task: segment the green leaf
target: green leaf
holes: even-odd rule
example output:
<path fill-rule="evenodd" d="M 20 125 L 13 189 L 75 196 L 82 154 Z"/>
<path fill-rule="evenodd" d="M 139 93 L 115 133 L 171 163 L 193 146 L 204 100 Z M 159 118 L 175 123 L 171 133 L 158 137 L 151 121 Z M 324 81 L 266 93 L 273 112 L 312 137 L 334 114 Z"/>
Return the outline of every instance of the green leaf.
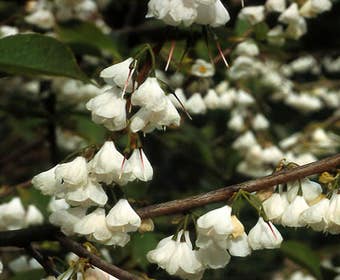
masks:
<path fill-rule="evenodd" d="M 62 76 L 76 79 L 88 82 L 89 80 L 86 76 L 80 69 L 72 53 L 67 46 L 55 39 L 50 37 L 38 34 L 20 34 L 18 35 L 10 36 L 0 39 L 0 71 L 11 74 L 24 75 L 37 75 Z"/>
<path fill-rule="evenodd" d="M 121 59 L 121 57 L 117 50 L 117 46 L 110 36 L 105 34 L 97 27 L 93 24 L 89 22 L 72 21 L 61 25 L 57 26 L 57 33 L 61 40 L 69 44 L 86 45 L 92 48 L 108 51 L 115 59 Z"/>
<path fill-rule="evenodd" d="M 269 30 L 269 29 L 268 25 L 264 22 L 258 23 L 260 24 L 255 25 L 254 30 L 255 36 L 257 40 L 265 40 L 267 38 L 267 34 Z"/>
<path fill-rule="evenodd" d="M 281 246 L 281 250 L 285 256 L 286 255 L 289 258 L 295 262 L 308 270 L 318 279 L 322 279 L 321 269 L 320 264 L 320 260 L 319 258 L 314 252 L 311 248 L 304 244 L 296 241 L 285 241 Z"/>

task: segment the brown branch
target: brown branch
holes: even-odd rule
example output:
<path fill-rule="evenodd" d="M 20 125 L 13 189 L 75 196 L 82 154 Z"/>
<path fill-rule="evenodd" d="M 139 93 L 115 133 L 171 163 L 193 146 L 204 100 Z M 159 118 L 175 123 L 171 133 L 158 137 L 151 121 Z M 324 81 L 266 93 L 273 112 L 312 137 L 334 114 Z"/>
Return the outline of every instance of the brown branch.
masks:
<path fill-rule="evenodd" d="M 52 260 L 49 258 L 45 256 L 36 248 L 31 244 L 27 247 L 26 248 L 26 252 L 31 255 L 34 259 L 39 262 L 39 263 L 49 275 L 54 275 L 52 276 L 58 277 L 60 274 L 60 272 L 56 270 L 55 266 Z"/>
<path fill-rule="evenodd" d="M 312 163 L 276 173 L 262 178 L 222 188 L 206 193 L 186 198 L 148 206 L 137 210 L 138 215 L 142 218 L 148 218 L 165 215 L 180 213 L 191 209 L 209 204 L 228 200 L 233 194 L 241 189 L 250 192 L 258 191 L 273 186 L 302 178 L 329 170 L 340 166 L 340 153 Z"/>
<path fill-rule="evenodd" d="M 18 189 L 23 188 L 29 188 L 32 184 L 31 185 L 31 180 L 26 180 L 28 181 L 25 181 L 16 185 L 12 186 L 7 185 L 1 186 L 0 191 L 0 199 L 7 196 L 12 194 L 16 192 Z"/>
<path fill-rule="evenodd" d="M 137 280 L 141 278 L 130 273 L 112 264 L 110 264 L 87 250 L 80 244 L 60 233 L 57 233 L 55 236 L 62 246 L 66 248 L 76 254 L 80 257 L 88 259 L 91 264 L 116 277 L 122 280 Z"/>

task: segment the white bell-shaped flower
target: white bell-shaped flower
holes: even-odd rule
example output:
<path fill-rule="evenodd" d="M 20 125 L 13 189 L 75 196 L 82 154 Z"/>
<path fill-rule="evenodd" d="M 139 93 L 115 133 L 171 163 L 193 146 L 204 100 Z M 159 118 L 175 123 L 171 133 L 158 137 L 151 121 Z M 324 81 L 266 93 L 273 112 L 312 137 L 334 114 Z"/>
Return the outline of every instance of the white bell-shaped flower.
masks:
<path fill-rule="evenodd" d="M 243 106 L 248 106 L 254 104 L 255 100 L 249 93 L 243 90 L 238 90 L 236 94 L 235 100 L 238 105 Z"/>
<path fill-rule="evenodd" d="M 177 236 L 177 240 L 173 240 L 173 236 L 168 237 L 160 241 L 155 249 L 147 253 L 147 258 L 151 263 L 155 263 L 159 266 L 167 271 L 171 275 L 177 275 L 184 279 L 200 279 L 203 271 L 203 267 L 197 256 L 197 252 L 193 250 L 188 231 L 180 231 Z M 184 242 L 181 242 L 182 236 L 184 236 Z"/>
<path fill-rule="evenodd" d="M 283 12 L 286 8 L 286 1 L 284 0 L 267 0 L 265 4 L 266 9 L 270 12 L 279 12 L 279 13 Z"/>
<path fill-rule="evenodd" d="M 197 2 L 196 4 L 194 0 L 171 0 L 170 3 L 170 10 L 167 17 L 164 18 L 165 23 L 171 25 L 178 25 L 182 23 L 186 26 L 190 26 L 193 23 L 197 16 Z"/>
<path fill-rule="evenodd" d="M 244 231 L 243 234 L 235 238 L 232 236 L 229 237 L 227 241 L 227 247 L 229 252 L 231 256 L 244 257 L 245 257 L 251 254 L 251 250 L 252 251 L 248 241 L 248 237 L 246 233 Z"/>
<path fill-rule="evenodd" d="M 267 199 L 262 203 L 263 207 L 264 210 L 268 219 L 276 223 L 280 223 L 281 217 L 285 211 L 289 204 L 286 193 L 278 194 L 280 193 L 274 193 Z"/>
<path fill-rule="evenodd" d="M 146 16 L 147 18 L 154 17 L 158 19 L 164 19 L 168 14 L 170 10 L 170 0 L 164 0 L 166 1 L 160 0 L 150 0 L 148 3 L 148 12 Z"/>
<path fill-rule="evenodd" d="M 332 5 L 332 2 L 328 0 L 309 0 L 305 2 L 304 2 L 303 6 L 300 9 L 300 14 L 305 17 L 308 18 L 314 17 L 321 13 L 322 13 L 331 9 Z"/>
<path fill-rule="evenodd" d="M 141 149 L 135 149 L 128 160 L 132 169 L 132 172 L 134 176 L 138 179 L 142 181 L 148 181 L 152 180 L 153 174 L 153 169 L 148 159 L 145 155 L 143 149 L 139 148 Z"/>
<path fill-rule="evenodd" d="M 73 191 L 67 192 L 65 196 L 65 199 L 67 203 L 73 206 L 78 206 L 87 207 L 95 205 L 103 206 L 107 203 L 108 198 L 105 192 L 101 186 L 100 184 L 95 181 L 90 179 L 86 185 L 77 189 Z"/>
<path fill-rule="evenodd" d="M 45 195 L 52 195 L 56 193 L 57 189 L 57 182 L 55 176 L 55 170 L 58 165 L 54 167 L 33 177 L 32 181 L 31 182 L 33 186 L 39 190 Z"/>
<path fill-rule="evenodd" d="M 204 99 L 205 104 L 208 109 L 215 109 L 219 108 L 220 102 L 220 100 L 215 90 L 211 89 L 209 89 Z"/>
<path fill-rule="evenodd" d="M 262 217 L 260 217 L 256 225 L 252 228 L 248 234 L 248 241 L 250 246 L 253 250 L 266 249 L 270 249 L 279 248 L 283 240 L 283 239 L 280 233 L 276 228 L 271 222 L 265 222 Z"/>
<path fill-rule="evenodd" d="M 73 161 L 61 164 L 56 167 L 55 172 L 55 177 L 58 183 L 62 185 L 66 188 L 75 188 L 83 186 L 87 183 L 88 177 L 88 172 L 86 159 L 83 157 L 77 156 Z"/>
<path fill-rule="evenodd" d="M 119 89 L 114 87 L 109 90 L 89 100 L 86 104 L 86 108 L 91 111 L 91 114 L 93 122 L 104 125 L 108 129 L 112 131 L 117 131 L 122 129 L 126 127 L 126 100 L 121 97 L 121 93 Z"/>
<path fill-rule="evenodd" d="M 202 114 L 206 113 L 207 108 L 202 97 L 199 93 L 194 93 L 187 101 L 185 105 L 186 109 L 191 113 L 194 114 Z"/>
<path fill-rule="evenodd" d="M 26 225 L 38 225 L 43 223 L 44 222 L 44 218 L 41 212 L 37 207 L 33 205 L 29 205 L 26 213 L 25 222 Z"/>
<path fill-rule="evenodd" d="M 235 91 L 231 90 L 227 90 L 223 92 L 222 92 L 219 97 L 220 98 L 219 105 L 220 103 L 220 108 L 224 109 L 228 109 L 231 108 L 235 100 Z M 216 90 L 217 92 L 217 89 Z"/>
<path fill-rule="evenodd" d="M 151 120 L 152 112 L 143 107 L 140 109 L 132 116 L 130 126 L 130 130 L 135 133 L 142 130 L 149 124 Z"/>
<path fill-rule="evenodd" d="M 335 191 L 332 196 L 330 200 L 330 202 L 327 214 L 327 218 L 329 222 L 328 231 L 329 232 L 332 234 L 336 234 L 340 233 L 340 194 L 339 194 Z"/>
<path fill-rule="evenodd" d="M 254 118 L 252 121 L 252 125 L 255 130 L 264 130 L 268 128 L 269 126 L 269 122 L 266 117 L 262 114 L 258 113 Z"/>
<path fill-rule="evenodd" d="M 57 198 L 53 196 L 50 200 L 47 209 L 51 212 L 55 212 L 61 210 L 65 210 L 71 207 L 70 206 L 65 200 L 66 199 L 55 199 Z"/>
<path fill-rule="evenodd" d="M 210 63 L 202 59 L 197 59 L 191 68 L 191 74 L 198 77 L 211 77 L 215 74 L 215 70 L 214 66 Z"/>
<path fill-rule="evenodd" d="M 247 40 L 238 44 L 235 50 L 235 54 L 241 56 L 239 55 L 250 56 L 257 56 L 259 53 L 259 49 L 255 42 L 251 40 Z"/>
<path fill-rule="evenodd" d="M 108 184 L 112 182 L 113 178 L 119 174 L 121 170 L 122 164 L 124 160 L 124 156 L 118 151 L 112 141 L 106 141 L 100 149 L 95 155 L 93 159 L 89 163 L 90 171 L 97 176 L 99 181 L 102 181 Z"/>
<path fill-rule="evenodd" d="M 244 123 L 244 119 L 243 119 L 242 115 L 236 114 L 232 114 L 231 118 L 230 119 L 227 124 L 229 129 L 231 129 L 235 131 L 239 132 L 243 130 L 245 125 Z"/>
<path fill-rule="evenodd" d="M 297 40 L 298 39 L 307 32 L 307 24 L 306 20 L 302 17 L 301 17 L 295 22 L 293 22 L 289 24 L 286 30 L 286 35 L 289 39 L 290 38 Z"/>
<path fill-rule="evenodd" d="M 302 222 L 304 221 L 300 221 L 300 216 L 305 210 L 309 208 L 309 207 L 305 200 L 302 196 L 299 195 L 295 197 L 295 198 L 291 203 L 286 209 L 282 216 L 281 220 L 281 224 L 284 226 L 295 227 L 302 227 L 306 224 Z"/>
<path fill-rule="evenodd" d="M 52 213 L 49 218 L 50 223 L 61 227 L 61 231 L 66 235 L 72 235 L 75 233 L 74 230 L 74 225 L 83 218 L 86 214 L 86 208 L 78 207 L 74 207 L 76 208 L 71 208 L 64 210 L 59 210 L 55 212 Z"/>
<path fill-rule="evenodd" d="M 150 120 L 151 124 L 157 127 L 158 126 L 171 126 L 169 125 L 179 126 L 181 118 L 176 108 L 171 101 L 170 97 L 169 96 L 165 96 L 165 102 L 166 102 L 165 106 L 163 110 L 158 112 L 153 112 L 150 116 Z"/>
<path fill-rule="evenodd" d="M 322 188 L 321 185 L 316 182 L 312 181 L 307 178 L 304 179 L 299 181 L 291 182 L 287 183 L 287 191 L 288 199 L 291 203 L 297 195 L 301 184 L 302 195 L 306 201 L 306 202 L 310 203 L 312 202 L 320 196 L 322 192 Z"/>
<path fill-rule="evenodd" d="M 214 269 L 222 268 L 226 266 L 230 261 L 231 257 L 229 253 L 224 249 L 222 248 L 212 241 L 210 241 L 207 246 L 203 247 L 205 248 L 200 248 L 197 253 L 199 261 L 201 262 L 204 267 L 206 267 Z"/>
<path fill-rule="evenodd" d="M 253 132 L 249 131 L 247 131 L 238 137 L 234 142 L 232 146 L 233 148 L 241 151 L 246 150 L 247 150 L 251 147 L 257 145 L 257 141 Z"/>
<path fill-rule="evenodd" d="M 254 25 L 261 22 L 265 19 L 265 15 L 264 13 L 265 11 L 264 6 L 247 6 L 242 9 L 239 14 L 238 17 L 243 20 L 247 20 L 251 25 Z"/>
<path fill-rule="evenodd" d="M 231 212 L 232 210 L 230 206 L 224 206 L 219 208 L 212 210 L 198 218 L 197 223 L 197 229 L 199 233 L 209 235 L 211 236 L 216 235 L 227 235 L 231 234 L 233 230 L 233 226 L 231 218 Z"/>
<path fill-rule="evenodd" d="M 130 205 L 128 201 L 125 199 L 120 199 L 110 211 L 107 216 L 106 218 L 107 224 L 109 228 L 116 232 L 131 232 L 135 231 L 139 228 L 141 224 L 141 220 L 140 218 Z"/>
<path fill-rule="evenodd" d="M 105 216 L 105 210 L 102 208 L 97 208 L 96 210 L 82 218 L 74 225 L 74 232 L 86 236 L 90 239 L 102 243 L 109 241 L 112 237 L 112 233 L 107 226 Z"/>
<path fill-rule="evenodd" d="M 166 107 L 166 101 L 165 94 L 163 90 L 160 86 L 156 78 L 152 77 L 148 77 L 138 88 L 132 95 L 131 99 L 131 103 L 145 108 L 150 111 L 156 112 L 161 111 Z"/>
<path fill-rule="evenodd" d="M 0 205 L 0 229 L 6 230 L 14 230 L 22 228 L 25 226 L 25 215 L 26 213 L 22 203 L 19 197 L 15 197 L 12 199 L 7 203 Z"/>
<path fill-rule="evenodd" d="M 106 83 L 117 86 L 123 90 L 125 88 L 127 92 L 131 92 L 133 88 L 133 81 L 132 77 L 134 70 L 134 59 L 130 57 L 128 59 L 124 60 L 125 61 L 113 65 L 107 68 L 106 68 L 100 72 L 100 77 L 104 79 Z"/>
<path fill-rule="evenodd" d="M 185 106 L 187 100 L 182 88 L 178 88 L 175 90 L 175 94 L 170 94 L 169 97 L 176 108 L 182 108 L 182 105 Z M 177 100 L 178 98 L 181 102 L 181 103 Z"/>
<path fill-rule="evenodd" d="M 327 214 L 329 207 L 330 203 L 330 199 L 324 198 L 317 203 L 313 205 L 307 209 L 303 212 L 301 214 L 299 219 L 301 224 L 305 224 L 311 227 L 313 230 L 318 231 L 323 231 L 327 229 L 328 223 Z"/>
<path fill-rule="evenodd" d="M 25 17 L 25 21 L 28 23 L 36 26 L 43 29 L 50 29 L 54 26 L 55 20 L 54 15 L 49 10 L 45 9 L 40 9 Z"/>
<path fill-rule="evenodd" d="M 201 1 L 197 7 L 197 16 L 195 20 L 195 24 L 196 23 L 204 25 L 209 25 L 213 27 L 216 27 L 224 25 L 230 20 L 230 16 L 228 12 L 220 0 L 217 0 L 212 3 L 202 3 Z M 196 2 L 200 2 L 198 1 L 196 0 Z"/>
<path fill-rule="evenodd" d="M 293 24 L 299 21 L 300 16 L 297 3 L 293 3 L 280 15 L 279 20 L 280 22 L 288 24 Z"/>

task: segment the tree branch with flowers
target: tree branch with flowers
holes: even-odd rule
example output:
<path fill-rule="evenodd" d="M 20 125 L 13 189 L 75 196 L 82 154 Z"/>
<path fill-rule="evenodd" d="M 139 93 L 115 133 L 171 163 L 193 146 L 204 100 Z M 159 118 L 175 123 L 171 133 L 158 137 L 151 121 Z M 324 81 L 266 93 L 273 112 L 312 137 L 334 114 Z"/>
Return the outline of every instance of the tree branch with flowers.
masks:
<path fill-rule="evenodd" d="M 328 0 L 295 2 L 269 0 L 263 5 L 248 3 L 234 5 L 218 0 L 153 0 L 119 5 L 113 1 L 76 0 L 72 1 L 40 1 L 28 1 L 23 9 L 13 4 L 0 5 L 0 11 L 8 16 L 7 24 L 0 28 L 0 71 L 4 73 L 1 115 L 5 120 L 2 129 L 18 128 L 9 133 L 3 150 L 20 141 L 29 141 L 39 135 L 39 145 L 27 143 L 17 152 L 4 156 L 4 179 L 8 181 L 1 186 L 0 237 L 1 269 L 5 278 L 30 272 L 33 278 L 56 279 L 167 279 L 168 275 L 185 279 L 220 279 L 226 276 L 244 278 L 247 268 L 261 278 L 290 277 L 308 272 L 318 279 L 326 278 L 325 269 L 335 277 L 336 269 L 332 262 L 337 249 L 324 251 L 323 262 L 307 246 L 299 245 L 305 252 L 289 249 L 289 241 L 293 228 L 311 238 L 327 233 L 327 244 L 333 244 L 332 237 L 340 233 L 339 205 L 339 116 L 340 93 L 336 86 L 340 71 L 338 54 L 324 54 L 320 57 L 309 55 L 309 49 L 304 43 L 314 32 L 308 27 L 316 20 L 328 22 L 323 16 L 338 11 L 339 5 Z M 279 266 L 256 272 L 251 262 L 262 249 L 280 249 L 274 251 L 296 262 L 299 266 L 285 265 L 282 258 Z M 151 34 L 155 43 L 143 42 L 148 33 L 129 36 L 130 25 L 145 26 L 145 16 L 151 30 L 160 24 L 164 34 Z M 25 179 L 32 179 L 19 184 L 11 179 L 12 161 L 23 157 Z M 127 15 L 126 26 L 120 26 L 109 14 Z M 18 258 L 14 257 L 2 248 L 23 248 Z M 244 264 L 237 264 L 239 257 L 246 259 Z M 296 50 L 301 50 L 306 54 L 298 57 Z M 22 107 L 21 100 L 32 105 Z M 30 116 L 29 122 L 24 122 L 23 116 Z M 279 265 L 278 257 L 271 257 Z M 31 28 L 36 34 L 26 33 Z M 11 100 L 16 91 L 16 101 Z"/>

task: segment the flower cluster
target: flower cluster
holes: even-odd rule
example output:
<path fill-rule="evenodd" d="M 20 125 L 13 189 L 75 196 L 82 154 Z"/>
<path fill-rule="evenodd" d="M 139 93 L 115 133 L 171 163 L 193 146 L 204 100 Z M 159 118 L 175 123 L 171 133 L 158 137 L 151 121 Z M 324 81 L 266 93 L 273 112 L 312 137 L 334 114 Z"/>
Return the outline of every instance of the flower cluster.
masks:
<path fill-rule="evenodd" d="M 12 230 L 24 228 L 33 225 L 38 225 L 43 223 L 44 219 L 43 215 L 40 211 L 36 206 L 31 204 L 25 209 L 19 197 L 15 197 L 8 202 L 0 205 L 0 230 Z"/>
<path fill-rule="evenodd" d="M 176 26 L 182 24 L 186 26 L 190 26 L 194 23 L 205 25 L 209 25 L 213 27 L 221 26 L 226 24 L 230 19 L 229 13 L 228 12 L 220 0 L 164 0 L 166 1 L 158 0 L 150 0 L 148 4 L 148 12 L 146 16 L 147 18 L 154 17 L 165 22 L 165 23 L 169 25 Z"/>
<path fill-rule="evenodd" d="M 57 204 L 55 200 L 51 205 L 52 210 L 57 210 L 50 215 L 50 222 L 61 227 L 62 231 L 67 235 L 76 234 L 86 235 L 90 240 L 94 240 L 103 244 L 124 246 L 129 240 L 129 232 L 136 231 L 141 224 L 141 220 L 131 207 L 126 199 L 120 199 L 107 214 L 103 208 L 109 199 L 103 187 L 112 189 L 115 184 L 122 186 L 136 179 L 143 181 L 148 181 L 152 179 L 153 174 L 153 170 L 142 149 L 136 149 L 132 152 L 131 156 L 127 159 L 118 151 L 112 141 L 107 141 L 88 163 L 84 157 L 78 156 L 73 161 L 60 164 L 46 171 L 35 176 L 32 181 L 33 185 L 44 194 L 54 196 L 59 199 L 64 199 Z M 93 212 L 88 212 L 88 208 L 94 206 L 98 207 Z M 73 207 L 65 207 L 65 202 Z"/>
<path fill-rule="evenodd" d="M 283 226 L 296 227 L 302 227 L 307 226 L 316 231 L 321 231 L 333 234 L 340 234 L 340 222 L 339 218 L 340 204 L 340 196 L 336 190 L 329 193 L 329 198 L 321 192 L 323 192 L 321 185 L 307 178 L 302 180 L 288 183 L 284 192 L 280 186 L 281 191 L 273 194 L 263 202 L 263 207 L 268 219 L 277 224 L 282 224 Z"/>
<path fill-rule="evenodd" d="M 267 0 L 264 6 L 261 5 L 257 6 L 248 6 L 243 8 L 240 12 L 238 16 L 240 19 L 245 20 L 251 25 L 255 25 L 265 20 L 267 14 L 274 13 L 279 13 L 278 21 L 283 25 L 278 25 L 272 28 L 269 32 L 273 43 L 281 45 L 284 41 L 284 37 L 294 39 L 298 39 L 307 32 L 307 27 L 306 18 L 311 18 L 331 9 L 332 5 L 332 2 L 328 0 L 321 1 L 309 0 L 305 2 L 301 7 L 296 3 L 292 3 L 287 7 L 287 1 L 283 0 Z M 286 26 L 284 31 L 282 26 Z"/>
<path fill-rule="evenodd" d="M 225 206 L 206 213 L 198 219 L 196 228 L 197 232 L 196 247 L 199 249 L 194 250 L 189 236 L 189 232 L 181 230 L 177 235 L 168 237 L 161 240 L 155 249 L 151 251 L 147 254 L 147 258 L 151 263 L 155 263 L 172 275 L 176 275 L 183 279 L 201 279 L 205 269 L 209 268 L 214 269 L 223 268 L 229 263 L 231 256 L 244 257 L 250 255 L 252 250 L 279 248 L 283 239 L 279 232 L 271 222 L 265 222 L 261 216 L 255 226 L 251 229 L 247 235 L 242 224 L 235 215 L 231 215 L 232 210 L 230 206 Z"/>

